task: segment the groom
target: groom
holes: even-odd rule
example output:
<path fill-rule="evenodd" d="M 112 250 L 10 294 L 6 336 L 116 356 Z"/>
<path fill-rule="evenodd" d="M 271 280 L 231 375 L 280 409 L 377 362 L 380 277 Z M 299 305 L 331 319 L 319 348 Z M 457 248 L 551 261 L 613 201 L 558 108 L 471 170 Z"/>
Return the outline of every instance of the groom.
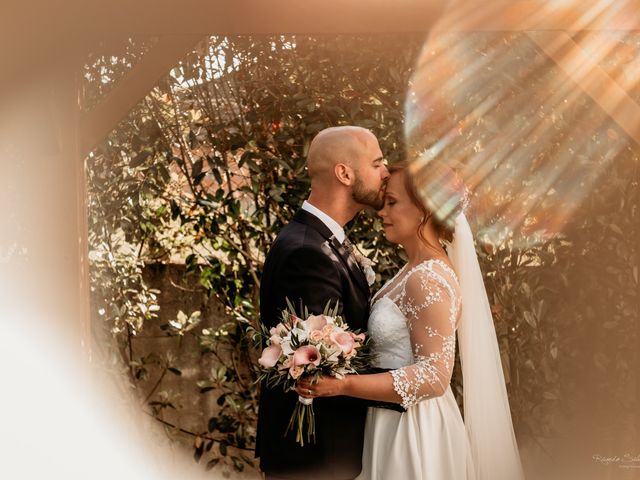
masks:
<path fill-rule="evenodd" d="M 307 159 L 308 172 L 311 179 L 311 193 L 291 222 L 282 229 L 272 246 L 265 261 L 260 290 L 260 319 L 268 329 L 279 323 L 288 298 L 297 308 L 302 302 L 312 314 L 321 314 L 329 300 L 332 306 L 339 300 L 340 313 L 352 329 L 366 331 L 369 309 L 370 291 L 364 274 L 349 251 L 350 243 L 346 240 L 343 226 L 365 207 L 383 208 L 386 181 L 389 176 L 378 141 L 370 131 L 359 127 L 346 126 L 328 128 L 318 133 L 311 143 Z M 295 392 L 284 393 L 281 389 L 269 389 L 262 384 L 257 433 L 256 453 L 267 479 L 321 479 L 342 480 L 353 479 L 360 473 L 366 413 L 368 402 L 346 397 L 332 397 L 313 400 L 316 419 L 316 442 L 300 447 L 295 441 L 294 432 L 285 433 L 298 396 Z"/>

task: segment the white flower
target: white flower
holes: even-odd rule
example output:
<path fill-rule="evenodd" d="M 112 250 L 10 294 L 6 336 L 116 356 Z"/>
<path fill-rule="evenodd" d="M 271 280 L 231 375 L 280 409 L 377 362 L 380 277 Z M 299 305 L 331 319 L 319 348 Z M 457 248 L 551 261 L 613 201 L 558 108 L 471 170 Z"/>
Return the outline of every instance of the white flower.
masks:
<path fill-rule="evenodd" d="M 304 328 L 300 330 L 296 330 L 295 333 L 297 337 L 299 342 L 304 342 L 308 340 L 309 335 L 309 331 Z"/>
<path fill-rule="evenodd" d="M 346 367 L 340 367 L 335 370 L 334 375 L 337 379 L 344 379 L 345 376 L 350 373 L 355 373 L 353 370 Z"/>
<path fill-rule="evenodd" d="M 363 255 L 358 252 L 354 252 L 356 260 L 362 269 L 365 275 L 368 285 L 371 286 L 375 281 L 376 276 L 374 271 L 372 267 L 373 261 L 367 257 Z"/>
<path fill-rule="evenodd" d="M 339 348 L 333 345 L 329 346 L 330 345 L 322 344 L 321 350 L 323 357 L 328 363 L 338 363 L 339 359 L 342 352 Z"/>
<path fill-rule="evenodd" d="M 283 337 L 280 345 L 284 354 L 288 356 L 293 354 L 294 350 L 291 345 L 291 340 L 290 335 L 286 335 L 288 336 Z"/>

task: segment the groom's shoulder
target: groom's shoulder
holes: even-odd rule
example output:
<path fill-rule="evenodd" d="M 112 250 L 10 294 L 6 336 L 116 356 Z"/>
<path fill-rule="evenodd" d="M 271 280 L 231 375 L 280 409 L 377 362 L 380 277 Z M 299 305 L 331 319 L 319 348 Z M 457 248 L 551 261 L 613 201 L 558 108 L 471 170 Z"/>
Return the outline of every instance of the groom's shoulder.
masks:
<path fill-rule="evenodd" d="M 277 237 L 271 249 L 294 250 L 301 248 L 316 248 L 320 249 L 324 243 L 328 243 L 328 240 L 319 233 L 316 229 L 309 225 L 293 220 L 282 228 Z"/>

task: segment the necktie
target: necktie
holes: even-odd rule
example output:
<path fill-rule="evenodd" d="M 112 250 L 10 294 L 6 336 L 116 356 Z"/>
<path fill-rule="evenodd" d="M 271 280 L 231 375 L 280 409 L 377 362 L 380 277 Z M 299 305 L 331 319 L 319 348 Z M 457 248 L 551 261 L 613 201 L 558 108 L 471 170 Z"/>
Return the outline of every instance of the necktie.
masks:
<path fill-rule="evenodd" d="M 359 264 L 355 255 L 355 250 L 354 246 L 350 241 L 346 236 L 342 244 L 345 250 L 349 254 L 349 258 L 359 267 Z"/>

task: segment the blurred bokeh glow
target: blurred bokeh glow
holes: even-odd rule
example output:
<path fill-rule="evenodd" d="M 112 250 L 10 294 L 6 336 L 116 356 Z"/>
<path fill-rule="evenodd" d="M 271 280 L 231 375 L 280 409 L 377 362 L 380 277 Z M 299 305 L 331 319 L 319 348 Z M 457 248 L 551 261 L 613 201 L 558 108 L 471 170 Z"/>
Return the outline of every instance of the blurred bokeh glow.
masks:
<path fill-rule="evenodd" d="M 406 121 L 405 133 L 416 181 L 430 207 L 443 219 L 451 215 L 439 176 L 429 173 L 435 165 L 444 164 L 458 171 L 472 195 L 471 207 L 482 241 L 496 245 L 509 240 L 521 245 L 543 241 L 560 232 L 595 184 L 626 145 L 637 140 L 640 108 L 627 92 L 638 83 L 640 62 L 633 49 L 640 39 L 634 32 L 596 31 L 567 32 L 557 31 L 517 31 L 523 27 L 515 19 L 508 32 L 479 31 L 472 26 L 491 22 L 495 8 L 471 8 L 478 2 L 454 2 L 429 37 L 417 62 L 405 104 Z M 601 19 L 629 9 L 628 1 L 590 2 L 548 2 L 536 12 L 538 22 L 544 23 L 545 15 L 557 15 L 558 8 L 581 24 L 596 24 Z"/>

